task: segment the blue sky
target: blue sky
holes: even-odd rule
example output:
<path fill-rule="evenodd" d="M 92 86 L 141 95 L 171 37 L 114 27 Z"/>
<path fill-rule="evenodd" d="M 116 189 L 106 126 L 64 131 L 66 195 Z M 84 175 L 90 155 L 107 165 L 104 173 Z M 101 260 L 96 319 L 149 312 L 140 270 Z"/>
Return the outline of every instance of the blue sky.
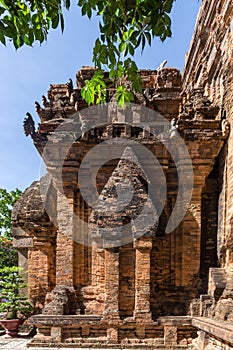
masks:
<path fill-rule="evenodd" d="M 0 187 L 11 190 L 17 187 L 22 190 L 29 186 L 34 180 L 38 180 L 40 175 L 41 160 L 30 138 L 24 136 L 22 125 L 26 112 L 30 112 L 33 116 L 35 121 L 39 121 L 34 108 L 34 101 L 41 101 L 41 96 L 47 93 L 50 83 L 66 83 L 70 77 L 75 83 L 75 73 L 84 65 L 91 65 L 93 43 L 98 35 L 98 22 L 96 18 L 90 20 L 81 17 L 75 1 L 70 11 L 66 13 L 65 30 L 62 36 L 60 29 L 50 32 L 47 43 L 41 45 L 35 44 L 33 48 L 23 47 L 16 52 L 10 43 L 5 47 L 0 45 L 0 168 Z M 188 50 L 201 0 L 176 0 L 172 13 L 172 38 L 162 43 L 158 40 L 154 40 L 151 48 L 146 48 L 143 54 L 137 53 L 135 58 L 139 68 L 157 68 L 164 59 L 168 61 L 167 65 L 182 69 L 184 65 L 185 55 Z"/>

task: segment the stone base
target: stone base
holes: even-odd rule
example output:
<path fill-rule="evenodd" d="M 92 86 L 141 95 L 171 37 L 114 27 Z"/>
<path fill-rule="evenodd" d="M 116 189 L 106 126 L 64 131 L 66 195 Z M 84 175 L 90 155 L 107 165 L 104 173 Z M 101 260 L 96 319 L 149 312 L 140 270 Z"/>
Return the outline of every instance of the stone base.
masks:
<path fill-rule="evenodd" d="M 149 323 L 153 322 L 152 317 L 152 316 L 151 312 L 145 311 L 147 312 L 140 311 L 138 312 L 134 312 L 134 316 L 133 317 L 136 323 Z"/>
<path fill-rule="evenodd" d="M 33 339 L 29 345 L 30 347 L 43 346 L 69 347 L 76 346 L 81 347 L 112 348 L 133 348 L 166 349 L 172 345 L 172 349 L 186 348 L 192 344 L 192 340 L 197 336 L 194 329 L 191 324 L 191 318 L 173 317 L 172 326 L 170 318 L 167 323 L 163 320 L 158 323 L 152 321 L 149 323 L 136 322 L 133 318 L 129 319 L 119 320 L 114 324 L 114 321 L 110 325 L 105 319 L 98 316 L 81 315 L 63 316 L 35 315 L 29 319 L 29 323 L 35 325 L 38 330 L 37 334 Z"/>
<path fill-rule="evenodd" d="M 119 345 L 113 344 L 98 344 L 88 343 L 71 344 L 57 343 L 56 346 L 58 348 L 69 348 L 74 349 L 74 346 L 78 346 L 78 348 L 91 349 L 115 349 L 134 350 L 138 349 L 157 350 L 168 350 L 167 346 L 158 344 L 150 345 L 152 344 L 146 344 L 124 345 L 124 346 L 117 344 Z M 29 348 L 35 348 L 39 347 L 41 348 L 45 347 L 46 349 L 48 348 L 48 344 L 35 343 L 31 343 L 27 344 L 28 349 Z M 191 350 L 195 350 L 196 349 L 191 346 L 178 345 L 171 348 L 169 348 L 169 349 L 176 350 L 182 350 L 186 349 Z"/>

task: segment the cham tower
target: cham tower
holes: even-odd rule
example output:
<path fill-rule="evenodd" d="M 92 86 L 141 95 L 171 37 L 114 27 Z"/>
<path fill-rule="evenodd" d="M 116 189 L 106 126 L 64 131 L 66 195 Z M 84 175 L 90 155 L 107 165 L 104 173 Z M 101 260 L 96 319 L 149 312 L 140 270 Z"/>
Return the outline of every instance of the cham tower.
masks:
<path fill-rule="evenodd" d="M 135 94 L 133 104 L 122 109 L 114 104 L 115 92 L 106 73 L 108 105 L 102 107 L 94 106 L 89 108 L 81 97 L 81 90 L 86 80 L 91 78 L 95 71 L 93 67 L 84 67 L 76 74 L 76 87 L 72 83 L 51 85 L 47 97 L 43 96 L 42 105 L 35 103 L 40 122 L 37 129 L 29 112 L 24 123 L 25 135 L 30 135 L 49 172 L 25 190 L 15 207 L 12 214 L 14 243 L 19 252 L 19 263 L 27 271 L 28 293 L 38 312 L 28 320 L 38 328 L 30 346 L 53 346 L 106 347 L 165 349 L 233 349 L 233 165 L 232 161 L 233 151 L 233 5 L 231 0 L 203 0 L 182 75 L 176 68 L 166 67 L 156 70 L 140 70 L 143 84 L 142 94 Z M 182 218 L 179 213 L 185 208 Z"/>

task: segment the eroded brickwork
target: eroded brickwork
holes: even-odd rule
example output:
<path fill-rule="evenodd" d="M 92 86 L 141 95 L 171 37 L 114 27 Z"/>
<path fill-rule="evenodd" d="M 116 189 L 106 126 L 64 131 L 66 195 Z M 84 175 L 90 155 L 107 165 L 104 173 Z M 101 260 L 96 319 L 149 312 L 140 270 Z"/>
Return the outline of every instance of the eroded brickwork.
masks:
<path fill-rule="evenodd" d="M 227 337 L 230 328 L 227 324 L 221 340 L 217 329 L 223 320 L 232 321 L 233 308 L 232 295 L 233 256 L 232 251 L 232 152 L 231 148 L 233 104 L 232 61 L 233 54 L 232 31 L 232 3 L 227 0 L 203 0 L 183 75 L 177 69 L 169 67 L 158 70 L 140 70 L 144 86 L 141 94 L 134 94 L 134 108 L 128 113 L 116 112 L 111 106 L 106 116 L 101 114 L 101 126 L 93 108 L 86 115 L 81 113 L 87 106 L 80 96 L 85 80 L 91 78 L 96 69 L 84 66 L 76 75 L 76 88 L 72 83 L 51 85 L 47 98 L 43 96 L 42 100 L 43 106 L 35 105 L 41 122 L 35 131 L 30 114 L 24 124 L 52 176 L 46 176 L 41 183 L 34 183 L 24 193 L 13 211 L 14 241 L 21 254 L 22 261 L 28 263 L 29 295 L 42 312 L 42 316 L 34 316 L 30 321 L 39 328 L 34 342 L 94 344 L 137 344 L 173 347 L 180 345 L 187 347 L 197 335 L 198 328 L 201 333 L 194 345 L 198 349 L 214 349 L 221 344 L 228 346 Z M 165 202 L 161 212 L 153 210 L 153 224 L 146 234 L 142 233 L 147 220 L 142 216 L 136 231 L 132 222 L 140 215 L 144 207 L 152 211 L 154 199 L 149 196 L 147 179 L 141 169 L 142 165 L 152 170 L 153 165 L 149 156 L 142 160 L 139 155 L 141 146 L 146 147 L 158 161 L 166 180 L 166 191 Z M 187 192 L 189 175 L 187 158 L 172 140 L 179 133 L 187 148 L 192 162 L 194 181 L 192 194 L 188 209 L 181 223 L 170 233 L 166 232 L 166 227 L 175 207 L 180 185 L 179 177 L 180 171 L 188 181 L 182 184 L 182 191 Z M 102 164 L 94 179 L 89 177 L 90 170 L 85 161 L 87 155 L 102 143 L 123 140 L 118 157 L 112 157 L 100 150 L 95 156 L 95 164 Z M 147 124 L 146 115 L 140 114 L 139 109 L 143 106 L 150 108 L 168 120 L 168 125 Z M 98 196 L 97 205 L 93 211 L 79 188 L 87 189 L 94 180 Z M 123 214 L 117 211 L 117 206 L 123 199 L 129 181 L 133 186 L 135 194 Z M 111 234 L 113 245 L 109 247 L 104 233 L 109 226 L 113 227 Z M 115 90 L 108 87 L 108 102 L 114 101 Z M 173 154 L 180 152 L 177 164 L 166 146 L 168 141 Z M 55 131 L 62 125 L 64 130 L 57 137 Z M 60 158 L 64 159 L 61 172 L 58 171 Z M 222 320 L 210 324 L 210 316 Z M 135 142 L 137 146 L 131 148 L 127 140 Z M 161 182 L 155 180 L 154 187 L 160 188 Z M 184 195 L 179 204 L 182 208 L 185 204 Z M 70 144 L 74 130 L 79 131 Z M 104 216 L 98 213 L 106 206 Z M 80 167 L 83 174 L 79 178 Z M 50 191 L 42 191 L 45 186 Z M 76 112 L 77 118 L 71 118 Z M 41 193 L 45 195 L 42 202 Z"/>
<path fill-rule="evenodd" d="M 232 298 L 233 293 L 232 280 L 232 184 L 232 131 L 231 131 L 215 163 L 214 169 L 206 184 L 205 193 L 203 193 L 203 208 L 202 215 L 207 217 L 203 220 L 202 249 L 202 273 L 207 272 L 207 266 L 216 268 L 209 268 L 208 295 L 202 295 L 196 305 L 199 305 L 194 313 L 198 316 L 206 316 L 222 321 L 211 327 L 211 320 L 206 319 L 204 328 L 199 323 L 201 331 L 197 348 L 208 349 L 232 349 L 231 339 L 224 327 L 229 327 L 228 323 L 224 326 L 224 321 L 232 322 L 233 307 Z M 232 101 L 233 85 L 233 9 L 232 2 L 227 0 L 211 1 L 205 0 L 202 4 L 197 23 L 183 73 L 184 82 L 183 89 L 183 96 L 187 96 L 192 91 L 196 89 L 203 89 L 204 93 L 219 109 L 216 119 L 221 120 L 222 130 L 232 130 L 232 120 L 233 105 Z M 217 256 L 212 248 L 215 244 L 217 240 Z M 218 327 L 222 328 L 222 339 L 218 332 Z M 208 229 L 205 224 L 212 221 Z M 207 214 L 211 212 L 211 217 Z M 195 310 L 195 301 L 193 305 Z M 203 262 L 207 263 L 206 267 Z"/>

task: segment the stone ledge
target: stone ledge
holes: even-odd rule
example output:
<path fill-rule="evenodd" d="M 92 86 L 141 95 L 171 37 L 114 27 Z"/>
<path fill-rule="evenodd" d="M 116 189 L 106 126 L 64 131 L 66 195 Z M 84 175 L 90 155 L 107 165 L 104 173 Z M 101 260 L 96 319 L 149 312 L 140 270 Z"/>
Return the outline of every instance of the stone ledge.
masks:
<path fill-rule="evenodd" d="M 205 332 L 224 341 L 233 345 L 233 324 L 230 323 L 225 321 L 219 321 L 204 317 L 200 317 L 198 318 L 193 318 L 192 321 L 192 325 L 200 330 Z"/>
<path fill-rule="evenodd" d="M 60 348 L 65 349 L 70 348 L 74 349 L 74 345 L 76 349 L 82 348 L 88 350 L 92 348 L 93 349 L 110 349 L 115 350 L 122 349 L 126 350 L 131 349 L 129 350 L 136 349 L 158 350 L 161 349 L 168 350 L 191 349 L 190 346 L 182 345 L 173 346 L 171 347 L 163 345 L 152 345 L 146 344 L 128 345 L 126 346 L 114 344 L 97 344 L 89 343 L 81 344 L 83 343 L 77 344 L 72 343 L 70 344 L 64 343 L 48 344 L 38 343 L 34 342 L 36 343 L 28 343 L 27 346 L 29 348 L 36 348 L 36 350 L 39 346 L 41 348 L 45 347 L 46 349 L 51 347 L 51 349 L 58 348 Z"/>
<path fill-rule="evenodd" d="M 220 130 L 221 126 L 221 122 L 218 120 L 205 120 L 207 119 L 201 120 L 196 120 L 193 119 L 189 120 L 179 120 L 178 124 L 180 130 L 189 129 L 199 129 L 207 131 L 210 130 Z"/>
<path fill-rule="evenodd" d="M 192 318 L 189 316 L 163 316 L 165 317 L 160 317 L 158 320 L 158 324 L 161 325 L 168 325 L 177 326 L 192 325 Z"/>
<path fill-rule="evenodd" d="M 43 326 L 57 326 L 57 327 L 81 325 L 95 324 L 99 323 L 102 325 L 109 325 L 109 320 L 105 321 L 102 316 L 92 315 L 37 315 L 29 317 L 28 321 L 29 325 Z M 117 320 L 116 324 L 120 327 L 124 327 L 127 323 L 128 326 L 135 327 L 136 325 L 140 325 L 135 318 L 128 318 L 130 319 Z M 158 322 L 152 320 L 143 324 L 146 326 L 158 326 Z M 183 319 L 187 319 L 187 317 L 177 317 L 179 320 L 177 324 L 184 325 Z M 191 325 L 191 323 L 186 323 L 185 321 L 185 325 Z"/>
<path fill-rule="evenodd" d="M 60 315 L 54 315 L 56 316 L 48 315 L 37 315 L 29 318 L 28 321 L 29 324 L 37 325 L 56 326 L 67 326 L 79 324 L 86 324 L 95 323 L 101 321 L 102 317 L 103 316 L 87 315 Z"/>

